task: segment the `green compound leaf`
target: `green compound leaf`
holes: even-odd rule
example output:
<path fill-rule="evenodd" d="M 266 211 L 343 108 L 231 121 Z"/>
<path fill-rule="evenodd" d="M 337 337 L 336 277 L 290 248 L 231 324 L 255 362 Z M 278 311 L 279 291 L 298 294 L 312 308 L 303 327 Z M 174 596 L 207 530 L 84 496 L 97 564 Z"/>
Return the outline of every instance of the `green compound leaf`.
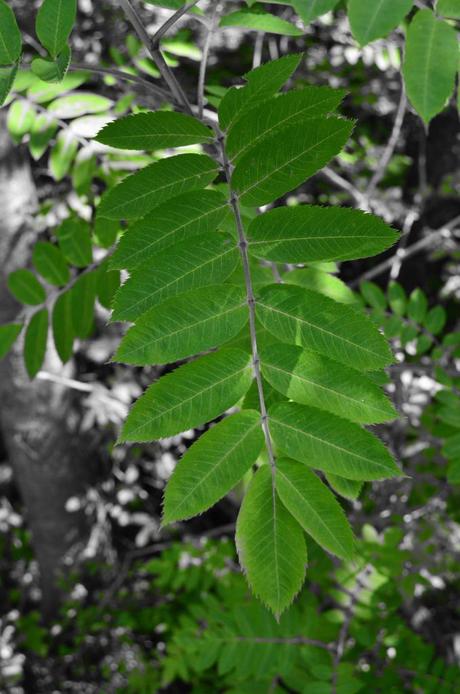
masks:
<path fill-rule="evenodd" d="M 269 203 L 298 186 L 328 163 L 333 157 L 339 153 L 347 141 L 353 129 L 353 123 L 342 119 L 332 118 L 313 118 L 308 121 L 308 127 L 301 127 L 297 124 L 283 129 L 256 145 L 239 160 L 232 177 L 232 188 L 240 194 L 241 204 L 248 206 L 261 206 Z"/>
<path fill-rule="evenodd" d="M 287 459 L 281 459 L 277 461 L 276 475 L 276 490 L 287 509 L 309 535 L 323 548 L 341 558 L 348 560 L 352 559 L 354 552 L 354 536 L 343 510 L 333 494 L 321 480 L 302 463 Z"/>
<path fill-rule="evenodd" d="M 405 84 L 408 97 L 413 107 L 426 123 L 442 110 L 453 92 L 458 64 L 458 52 L 456 30 L 445 21 L 437 19 L 431 10 L 426 9 L 418 12 L 409 27 L 407 34 L 404 67 L 403 72 Z"/>
<path fill-rule="evenodd" d="M 107 125 L 99 132 L 95 139 L 103 144 L 122 149 L 143 150 L 156 150 L 212 141 L 213 137 L 212 130 L 193 117 L 185 114 L 170 112 L 150 112 L 126 116 Z"/>
<path fill-rule="evenodd" d="M 51 59 L 38 57 L 33 59 L 31 65 L 32 72 L 45 82 L 54 83 L 60 82 L 64 79 L 70 63 L 71 57 L 71 51 L 69 47 L 65 46 L 59 55 L 55 59 Z"/>
<path fill-rule="evenodd" d="M 351 260 L 375 255 L 389 248 L 398 239 L 398 234 L 378 217 L 353 209 L 302 205 L 297 207 L 282 207 L 271 210 L 255 218 L 248 228 L 249 250 L 255 255 L 271 261 L 286 263 L 299 263 L 317 261 Z"/>
<path fill-rule="evenodd" d="M 229 213 L 228 202 L 222 193 L 212 190 L 202 190 L 185 193 L 157 207 L 143 219 L 129 227 L 121 239 L 111 259 L 111 267 L 117 269 L 132 269 L 151 258 L 155 257 L 157 253 L 170 246 L 206 232 L 216 231 L 223 222 Z"/>
<path fill-rule="evenodd" d="M 336 493 L 345 498 L 351 500 L 355 500 L 358 498 L 363 486 L 362 482 L 354 480 L 350 480 L 340 476 L 330 473 L 326 473 L 325 476 L 329 484 Z"/>
<path fill-rule="evenodd" d="M 200 358 L 193 362 L 185 364 L 150 386 L 132 407 L 120 436 L 119 442 L 138 442 L 149 441 L 175 435 L 216 418 L 242 398 L 249 388 L 252 380 L 252 368 L 251 357 L 243 351 L 234 349 L 224 349 Z"/>
<path fill-rule="evenodd" d="M 38 11 L 36 19 L 36 33 L 41 43 L 48 51 L 51 57 L 55 58 L 63 49 L 72 30 L 76 15 L 77 0 L 44 0 Z"/>
<path fill-rule="evenodd" d="M 26 269 L 20 269 L 9 274 L 7 282 L 8 289 L 15 298 L 23 304 L 32 305 L 38 305 L 43 303 L 46 298 L 46 293 L 44 288 L 33 273 Z"/>
<path fill-rule="evenodd" d="M 26 330 L 24 346 L 24 358 L 26 369 L 30 379 L 34 378 L 42 366 L 46 351 L 48 332 L 48 313 L 47 309 L 43 308 L 32 316 Z"/>
<path fill-rule="evenodd" d="M 307 561 L 307 551 L 302 528 L 284 506 L 274 491 L 270 467 L 264 465 L 257 472 L 253 478 L 244 499 L 238 516 L 236 532 L 236 544 L 240 562 L 252 590 L 273 612 L 276 618 L 288 607 L 302 586 L 304 580 Z"/>
<path fill-rule="evenodd" d="M 263 11 L 240 10 L 232 13 L 222 18 L 220 22 L 220 27 L 240 27 L 251 30 L 277 34 L 288 36 L 302 36 L 303 32 L 297 27 L 289 22 L 267 12 Z"/>
<path fill-rule="evenodd" d="M 83 268 L 92 263 L 92 247 L 88 224 L 79 218 L 68 218 L 61 224 L 56 233 L 60 248 L 67 261 L 79 268 Z"/>
<path fill-rule="evenodd" d="M 69 269 L 62 253 L 56 246 L 48 242 L 37 242 L 34 247 L 32 255 L 32 263 L 39 274 L 49 283 L 55 286 L 63 286 L 69 281 L 70 277 Z"/>
<path fill-rule="evenodd" d="M 300 90 L 282 94 L 252 108 L 238 119 L 229 130 L 226 141 L 226 150 L 231 159 L 235 161 L 260 141 L 282 128 L 295 123 L 301 123 L 309 118 L 334 111 L 346 94 L 345 90 L 336 90 L 325 87 L 308 86 Z"/>
<path fill-rule="evenodd" d="M 57 299 L 54 305 L 52 315 L 52 328 L 55 347 L 58 354 L 61 360 L 64 364 L 68 362 L 73 353 L 74 331 L 72 313 L 72 301 L 70 292 L 67 291 L 60 295 Z"/>
<path fill-rule="evenodd" d="M 241 288 L 221 286 L 206 286 L 199 289 L 190 291 L 173 298 L 148 311 L 139 318 L 123 339 L 114 358 L 115 361 L 138 365 L 161 364 L 175 361 L 221 345 L 234 337 L 242 330 L 248 319 L 248 310 L 245 293 Z"/>
<path fill-rule="evenodd" d="M 357 42 L 362 46 L 364 46 L 378 38 L 386 36 L 398 26 L 411 9 L 413 5 L 413 0 L 376 0 L 372 3 L 367 0 L 349 0 L 348 7 L 348 15 L 353 35 Z"/>
<path fill-rule="evenodd" d="M 389 421 L 396 417 L 397 413 L 380 388 L 363 374 L 351 368 L 342 365 L 322 355 L 304 350 L 300 347 L 282 344 L 274 344 L 261 349 L 261 362 L 263 375 L 272 386 L 295 402 L 313 406 L 358 423 L 368 424 Z"/>
<path fill-rule="evenodd" d="M 202 435 L 187 451 L 177 465 L 166 487 L 164 500 L 163 525 L 195 516 L 207 510 L 228 493 L 241 479 L 256 460 L 262 448 L 264 441 L 259 412 L 248 410 L 231 415 Z"/>
<path fill-rule="evenodd" d="M 111 219 L 129 219 L 143 217 L 152 209 L 169 199 L 186 191 L 204 188 L 215 178 L 218 168 L 216 162 L 206 155 L 194 154 L 182 154 L 158 161 L 129 176 L 114 188 L 108 191 L 103 197 L 98 209 L 98 215 Z"/>
<path fill-rule="evenodd" d="M 238 249 L 223 235 L 208 233 L 168 248 L 155 256 L 155 260 L 150 261 L 135 268 L 131 276 L 117 293 L 114 302 L 112 319 L 117 321 L 134 320 L 151 308 L 171 297 L 186 291 L 209 285 L 214 285 L 224 281 L 234 270 L 238 262 Z"/>
<path fill-rule="evenodd" d="M 9 5 L 5 0 L 0 0 L 0 66 L 13 66 L 20 59 L 22 48 L 22 43 L 21 34 L 13 11 Z"/>
<path fill-rule="evenodd" d="M 399 476 L 401 472 L 391 456 L 380 440 L 358 425 L 331 414 L 303 405 L 290 402 L 277 404 L 270 411 L 270 430 L 277 447 L 287 455 L 313 468 L 358 481 L 379 480 Z"/>
<path fill-rule="evenodd" d="M 337 303 L 327 297 L 293 285 L 271 285 L 262 290 L 256 305 L 257 316 L 262 325 L 281 341 L 302 346 L 318 352 L 343 364 L 362 371 L 375 370 L 392 363 L 392 355 L 386 340 L 369 318 L 346 305 Z"/>
<path fill-rule="evenodd" d="M 20 333 L 22 329 L 22 324 L 11 323 L 9 324 L 0 325 L 0 359 L 3 359 L 9 352 Z"/>
<path fill-rule="evenodd" d="M 277 60 L 266 63 L 245 74 L 247 85 L 241 88 L 230 88 L 219 105 L 219 123 L 222 129 L 226 130 L 250 108 L 256 104 L 269 98 L 277 92 L 289 78 L 299 65 L 302 54 L 286 55 Z"/>

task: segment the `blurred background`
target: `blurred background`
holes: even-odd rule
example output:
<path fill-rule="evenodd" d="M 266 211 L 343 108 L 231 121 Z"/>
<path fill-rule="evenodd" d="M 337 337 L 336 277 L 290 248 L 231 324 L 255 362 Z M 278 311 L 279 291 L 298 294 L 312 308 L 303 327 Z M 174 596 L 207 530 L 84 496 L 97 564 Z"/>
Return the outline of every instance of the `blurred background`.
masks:
<path fill-rule="evenodd" d="M 296 692 L 312 694 L 368 692 L 458 692 L 460 679 L 460 348 L 459 311 L 460 283 L 459 116 L 454 100 L 426 127 L 406 100 L 401 74 L 404 26 L 360 49 L 351 32 L 343 1 L 306 24 L 286 2 L 261 7 L 299 30 L 291 33 L 256 31 L 239 26 L 217 29 L 210 35 L 200 15 L 187 12 L 161 42 L 166 59 L 194 103 L 204 50 L 207 55 L 206 107 L 214 109 L 228 86 L 241 83 L 240 75 L 261 63 L 292 52 L 305 51 L 292 85 L 328 85 L 348 90 L 341 113 L 356 120 L 355 133 L 342 154 L 287 201 L 351 206 L 377 213 L 402 233 L 399 245 L 375 259 L 310 267 L 309 286 L 345 302 L 362 304 L 391 340 L 396 361 L 383 384 L 400 412 L 400 419 L 376 429 L 400 461 L 407 477 L 365 486 L 359 498 L 343 502 L 358 539 L 359 560 L 348 566 L 311 545 L 306 587 L 279 624 L 249 594 L 236 560 L 232 534 L 243 490 L 237 489 L 204 516 L 159 531 L 162 491 L 174 465 L 199 432 L 195 431 L 147 445 L 115 447 L 115 440 L 131 403 L 166 367 L 136 368 L 110 363 L 122 333 L 121 325 L 108 323 L 110 303 L 121 277 L 103 264 L 119 232 L 118 225 L 93 224 L 93 209 L 104 189 L 149 162 L 148 156 L 105 149 L 90 140 L 105 122 L 136 108 L 161 106 L 142 80 L 163 86 L 158 73 L 114 1 L 79 0 L 77 22 L 71 38 L 74 66 L 110 67 L 142 79 L 129 82 L 86 69 L 70 71 L 62 84 L 43 83 L 26 68 L 39 49 L 34 28 L 36 1 L 10 0 L 24 38 L 24 61 L 10 98 L 0 113 L 0 324 L 14 321 L 24 311 L 8 284 L 9 273 L 29 266 L 34 244 L 52 239 L 54 231 L 70 214 L 90 230 L 95 269 L 92 287 L 82 287 L 79 335 L 56 351 L 52 338 L 34 381 L 27 376 L 20 341 L 0 365 L 0 691 L 17 694 L 63 692 L 149 694 L 153 692 Z M 149 3 L 136 3 L 151 34 L 182 2 Z M 216 27 L 220 14 L 245 3 L 201 1 L 198 6 Z"/>

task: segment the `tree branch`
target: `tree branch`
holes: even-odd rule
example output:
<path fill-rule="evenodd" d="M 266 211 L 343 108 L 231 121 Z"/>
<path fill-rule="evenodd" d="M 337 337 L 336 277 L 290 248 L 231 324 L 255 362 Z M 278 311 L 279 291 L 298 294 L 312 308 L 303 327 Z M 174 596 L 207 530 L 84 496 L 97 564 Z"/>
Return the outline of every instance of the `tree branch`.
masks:
<path fill-rule="evenodd" d="M 216 2 L 214 6 L 211 18 L 211 23 L 207 29 L 203 50 L 202 59 L 200 65 L 197 94 L 198 116 L 201 120 L 203 116 L 204 102 L 204 94 L 207 66 L 212 37 L 217 27 L 217 22 L 221 8 L 220 2 Z"/>

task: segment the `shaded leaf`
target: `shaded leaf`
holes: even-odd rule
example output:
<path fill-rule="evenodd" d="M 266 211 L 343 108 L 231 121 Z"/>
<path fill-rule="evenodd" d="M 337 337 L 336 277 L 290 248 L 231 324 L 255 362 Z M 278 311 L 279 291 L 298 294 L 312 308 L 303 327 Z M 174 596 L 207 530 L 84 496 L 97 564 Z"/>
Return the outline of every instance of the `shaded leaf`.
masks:
<path fill-rule="evenodd" d="M 354 536 L 344 512 L 333 494 L 321 480 L 302 463 L 286 459 L 278 459 L 276 470 L 276 489 L 284 505 L 307 533 L 323 548 L 343 559 L 351 559 L 354 552 Z"/>
<path fill-rule="evenodd" d="M 411 9 L 413 5 L 413 0 L 376 0 L 372 3 L 365 0 L 349 0 L 348 5 L 348 16 L 350 23 L 352 32 L 354 37 L 362 47 L 378 38 L 386 36 L 399 25 Z"/>
<path fill-rule="evenodd" d="M 113 320 L 134 320 L 151 308 L 171 297 L 186 291 L 209 285 L 218 284 L 226 279 L 234 269 L 238 261 L 238 250 L 225 236 L 207 233 L 186 242 L 172 246 L 157 254 L 154 259 L 135 268 L 131 276 L 116 294 L 113 307 Z"/>
<path fill-rule="evenodd" d="M 271 385 L 295 402 L 313 406 L 359 423 L 375 423 L 389 421 L 395 418 L 397 414 L 390 402 L 378 386 L 360 372 L 340 364 L 324 356 L 292 345 L 274 344 L 260 350 L 262 372 Z"/>
<path fill-rule="evenodd" d="M 37 242 L 33 248 L 32 257 L 32 263 L 39 274 L 49 283 L 55 286 L 60 286 L 64 285 L 69 281 L 70 275 L 69 269 L 62 253 L 56 246 L 48 242 Z"/>
<path fill-rule="evenodd" d="M 56 236 L 58 240 L 60 248 L 67 261 L 71 263 L 76 267 L 82 268 L 88 266 L 92 261 L 92 247 L 91 240 L 87 223 L 77 217 L 72 217 L 65 220 L 59 227 L 56 232 Z"/>
<path fill-rule="evenodd" d="M 254 147 L 239 160 L 232 177 L 232 187 L 239 195 L 243 205 L 252 206 L 259 206 L 269 203 L 295 188 L 319 170 L 341 151 L 348 139 L 353 128 L 353 123 L 342 119 L 332 117 L 327 119 L 313 118 L 308 121 L 308 127 L 302 127 L 298 124 L 284 128 L 271 137 L 265 139 Z"/>
<path fill-rule="evenodd" d="M 31 67 L 32 71 L 42 80 L 46 82 L 55 83 L 61 82 L 65 76 L 71 60 L 71 51 L 69 47 L 65 46 L 60 54 L 53 59 L 37 57 L 32 60 Z"/>
<path fill-rule="evenodd" d="M 343 304 L 339 304 L 325 296 L 293 285 L 271 285 L 262 290 L 256 304 L 257 316 L 261 323 L 281 341 L 299 345 L 320 353 L 345 365 L 363 371 L 378 369 L 392 362 L 392 354 L 384 337 L 366 316 Z"/>
<path fill-rule="evenodd" d="M 173 362 L 223 344 L 238 334 L 248 321 L 248 310 L 245 293 L 238 288 L 222 286 L 207 286 L 174 297 L 149 310 L 138 319 L 122 340 L 114 359 L 126 363 L 141 365 Z"/>
<path fill-rule="evenodd" d="M 209 156 L 197 154 L 182 154 L 155 162 L 143 169 L 129 176 L 118 185 L 107 192 L 103 197 L 98 209 L 98 214 L 109 219 L 128 219 L 142 217 L 155 207 L 167 200 L 186 191 L 204 188 L 214 179 L 217 173 L 217 165 Z"/>
<path fill-rule="evenodd" d="M 90 335 L 92 331 L 94 319 L 94 307 L 96 296 L 98 271 L 82 273 L 78 278 L 70 291 L 71 296 L 72 314 L 72 322 L 75 336 L 86 340 Z"/>
<path fill-rule="evenodd" d="M 270 410 L 270 431 L 277 447 L 287 455 L 306 464 L 310 467 L 358 481 L 377 480 L 399 476 L 401 472 L 385 447 L 380 440 L 358 425 L 331 414 L 303 405 L 292 403 L 279 403 Z"/>
<path fill-rule="evenodd" d="M 302 528 L 284 506 L 274 491 L 271 470 L 266 464 L 258 470 L 251 482 L 242 504 L 238 517 L 235 538 L 239 559 L 252 590 L 274 613 L 277 618 L 289 605 L 299 591 L 304 581 L 307 558 L 307 552 Z"/>
<path fill-rule="evenodd" d="M 57 352 L 61 360 L 65 364 L 71 357 L 73 352 L 74 330 L 73 326 L 71 294 L 67 291 L 58 296 L 53 308 L 52 317 L 52 326 L 54 342 Z"/>
<path fill-rule="evenodd" d="M 138 150 L 156 150 L 212 141 L 214 136 L 212 130 L 193 117 L 181 113 L 156 111 L 129 115 L 108 124 L 97 134 L 96 140 L 102 143 L 116 148 Z"/>
<path fill-rule="evenodd" d="M 201 436 L 187 451 L 177 465 L 166 487 L 163 510 L 163 524 L 196 516 L 212 506 L 230 491 L 241 479 L 256 460 L 262 448 L 264 441 L 259 412 L 247 410 L 229 416 Z"/>
<path fill-rule="evenodd" d="M 354 209 L 300 205 L 296 207 L 279 207 L 258 216 L 251 222 L 248 231 L 250 245 L 249 250 L 255 255 L 272 261 L 284 263 L 299 263 L 315 261 L 349 260 L 372 256 L 382 252 L 391 246 L 397 239 L 397 233 L 376 216 Z"/>
<path fill-rule="evenodd" d="M 125 269 L 131 269 L 150 258 L 154 258 L 157 253 L 172 245 L 203 233 L 215 231 L 224 220 L 229 211 L 228 202 L 222 193 L 211 190 L 190 191 L 173 199 L 173 204 L 169 201 L 158 206 L 155 210 L 133 225 L 124 233 L 110 262 L 112 268 Z"/>
<path fill-rule="evenodd" d="M 246 392 L 251 384 L 252 376 L 251 356 L 241 351 L 233 349 L 224 349 L 200 358 L 184 365 L 163 377 L 149 387 L 131 409 L 120 436 L 119 442 L 133 441 L 142 442 L 174 435 L 214 419 L 236 403 Z"/>

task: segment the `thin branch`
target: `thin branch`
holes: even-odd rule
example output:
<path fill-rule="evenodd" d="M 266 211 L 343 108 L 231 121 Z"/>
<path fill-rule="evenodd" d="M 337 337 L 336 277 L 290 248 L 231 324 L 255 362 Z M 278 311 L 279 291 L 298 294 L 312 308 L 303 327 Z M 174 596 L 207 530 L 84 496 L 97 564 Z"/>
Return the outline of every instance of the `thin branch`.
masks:
<path fill-rule="evenodd" d="M 80 71 L 88 71 L 96 74 L 112 76 L 117 79 L 134 83 L 147 88 L 159 96 L 165 101 L 169 99 L 168 93 L 148 80 L 138 76 L 130 74 L 114 68 L 106 68 L 83 63 L 73 63 L 69 66 L 69 70 Z"/>
<path fill-rule="evenodd" d="M 261 64 L 262 58 L 263 46 L 265 34 L 264 32 L 258 32 L 255 39 L 253 57 L 252 65 L 252 69 L 258 68 Z"/>
<path fill-rule="evenodd" d="M 399 253 L 401 262 L 411 256 L 430 246 L 435 245 L 441 241 L 451 238 L 453 229 L 460 221 L 460 215 L 452 220 L 448 224 L 437 230 L 429 233 L 423 238 L 405 249 L 400 249 L 392 256 L 366 272 L 358 278 L 352 281 L 349 285 L 353 288 L 359 285 L 362 281 L 371 279 L 390 269 L 394 263 L 395 255 Z"/>
<path fill-rule="evenodd" d="M 404 87 L 402 87 L 400 99 L 390 137 L 381 158 L 380 158 L 378 167 L 374 173 L 366 190 L 366 196 L 371 197 L 377 186 L 384 176 L 389 163 L 392 157 L 400 135 L 407 107 L 407 99 L 405 94 Z"/>
<path fill-rule="evenodd" d="M 212 38 L 217 26 L 217 23 L 221 8 L 220 3 L 216 2 L 214 6 L 211 18 L 211 22 L 206 31 L 206 37 L 204 42 L 202 58 L 200 65 L 197 94 L 198 116 L 201 120 L 203 116 L 204 102 L 204 93 L 207 67 L 208 61 Z"/>
<path fill-rule="evenodd" d="M 268 416 L 263 387 L 257 341 L 255 307 L 255 299 L 250 269 L 248 249 L 248 244 L 245 233 L 239 205 L 239 196 L 232 190 L 230 200 L 236 224 L 238 234 L 240 251 L 243 265 L 249 314 L 249 322 L 252 356 L 254 373 L 258 391 L 262 426 L 273 480 L 276 472 L 275 456 L 268 424 Z M 227 157 L 224 144 L 224 135 L 218 130 L 218 142 L 220 147 L 224 170 L 227 182 L 231 185 L 231 165 Z M 275 494 L 275 488 L 273 483 L 273 494 Z"/>
<path fill-rule="evenodd" d="M 324 177 L 339 188 L 347 192 L 354 201 L 358 208 L 365 211 L 369 211 L 370 209 L 368 197 L 351 183 L 337 173 L 332 169 L 326 166 L 320 172 Z"/>
<path fill-rule="evenodd" d="M 152 38 L 152 45 L 158 47 L 160 42 L 160 41 L 170 28 L 185 14 L 197 4 L 199 0 L 195 0 L 185 5 L 179 9 L 167 20 L 163 24 L 157 31 Z"/>
<path fill-rule="evenodd" d="M 130 0 L 118 0 L 127 18 L 132 25 L 138 36 L 150 54 L 162 77 L 168 86 L 174 100 L 180 104 L 190 113 L 192 113 L 192 109 L 187 97 L 170 68 L 167 64 L 160 50 L 155 43 L 153 43 L 145 29 L 139 16 L 131 4 Z"/>

